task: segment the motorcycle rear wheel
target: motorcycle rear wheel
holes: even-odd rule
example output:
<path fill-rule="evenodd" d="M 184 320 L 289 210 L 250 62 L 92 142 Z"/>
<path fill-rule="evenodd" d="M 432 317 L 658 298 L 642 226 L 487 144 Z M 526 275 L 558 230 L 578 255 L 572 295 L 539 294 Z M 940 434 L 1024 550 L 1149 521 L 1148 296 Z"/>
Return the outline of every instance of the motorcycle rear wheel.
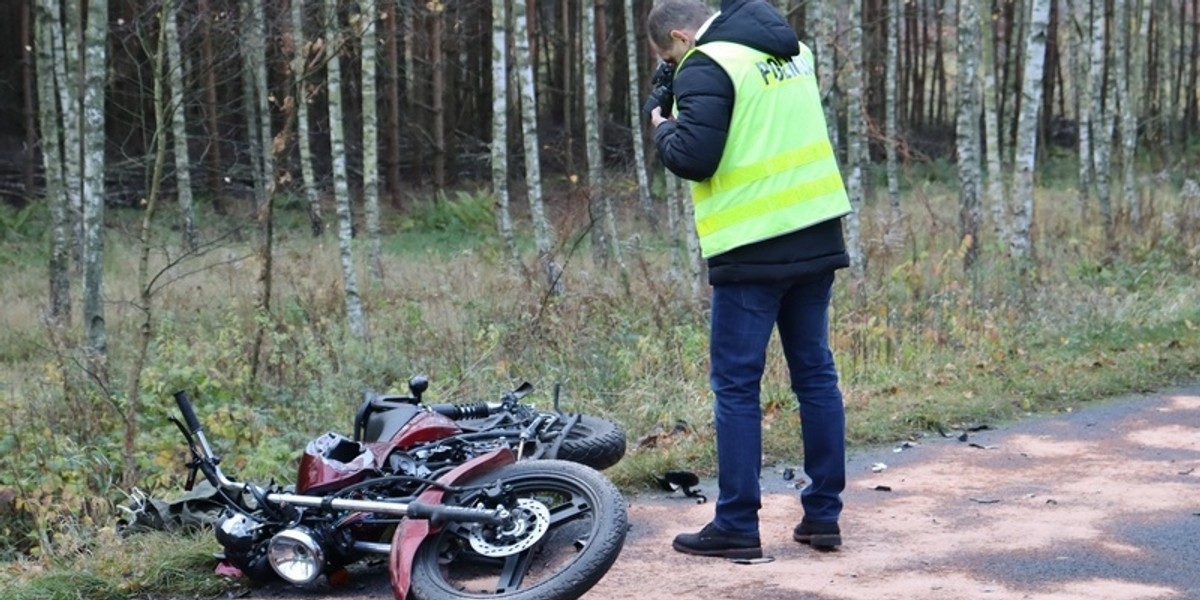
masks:
<path fill-rule="evenodd" d="M 613 484 L 594 470 L 571 462 L 556 460 L 521 461 L 482 475 L 464 485 L 487 485 L 500 479 L 512 491 L 504 498 L 527 505 L 539 503 L 549 510 L 549 522 L 541 524 L 544 531 L 531 546 L 502 557 L 483 556 L 472 544 L 472 537 L 478 541 L 479 531 L 470 524 L 448 523 L 438 532 L 423 541 L 413 560 L 410 593 L 416 600 L 442 600 L 468 598 L 499 598 L 509 600 L 571 600 L 579 598 L 599 581 L 617 559 L 623 545 L 627 529 L 627 515 L 625 501 Z M 514 550 L 526 545 L 515 538 L 511 543 Z M 448 505 L 456 499 L 447 498 Z"/>
<path fill-rule="evenodd" d="M 616 423 L 604 418 L 588 415 L 580 415 L 578 422 L 571 428 L 559 449 L 556 458 L 582 464 L 597 470 L 604 470 L 618 463 L 624 456 L 626 449 L 626 435 L 624 430 Z M 550 432 L 561 431 L 564 422 L 560 421 L 549 428 Z"/>

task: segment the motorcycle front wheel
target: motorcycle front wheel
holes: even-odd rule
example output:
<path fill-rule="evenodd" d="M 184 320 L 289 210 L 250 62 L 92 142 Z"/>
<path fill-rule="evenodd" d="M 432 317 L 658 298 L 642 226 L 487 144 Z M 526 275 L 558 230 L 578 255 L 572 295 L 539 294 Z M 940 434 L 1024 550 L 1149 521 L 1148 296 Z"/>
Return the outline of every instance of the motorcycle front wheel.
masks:
<path fill-rule="evenodd" d="M 413 560 L 411 594 L 418 600 L 445 600 L 453 598 L 501 598 L 511 600 L 570 600 L 579 598 L 602 578 L 620 554 L 628 527 L 625 501 L 613 484 L 597 472 L 585 466 L 561 460 L 521 461 L 482 475 L 462 485 L 479 486 L 501 481 L 508 491 L 494 500 L 482 501 L 489 508 L 500 505 L 523 516 L 518 523 L 496 528 L 469 523 L 449 523 L 422 543 Z M 458 499 L 447 496 L 446 503 L 451 505 Z"/>

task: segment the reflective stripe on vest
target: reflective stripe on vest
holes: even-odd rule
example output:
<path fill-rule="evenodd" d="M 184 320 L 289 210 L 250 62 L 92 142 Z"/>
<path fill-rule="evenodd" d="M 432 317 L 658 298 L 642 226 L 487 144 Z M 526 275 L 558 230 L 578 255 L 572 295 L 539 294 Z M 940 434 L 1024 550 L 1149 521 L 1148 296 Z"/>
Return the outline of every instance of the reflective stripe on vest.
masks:
<path fill-rule="evenodd" d="M 707 258 L 735 248 L 802 229 L 849 213 L 851 208 L 828 136 L 810 50 L 801 44 L 801 54 L 790 59 L 777 58 L 731 42 L 713 42 L 699 45 L 680 61 L 680 69 L 692 52 L 700 52 L 712 58 L 728 74 L 735 87 L 734 108 L 724 154 L 714 176 L 692 185 L 696 225 L 703 257 Z"/>

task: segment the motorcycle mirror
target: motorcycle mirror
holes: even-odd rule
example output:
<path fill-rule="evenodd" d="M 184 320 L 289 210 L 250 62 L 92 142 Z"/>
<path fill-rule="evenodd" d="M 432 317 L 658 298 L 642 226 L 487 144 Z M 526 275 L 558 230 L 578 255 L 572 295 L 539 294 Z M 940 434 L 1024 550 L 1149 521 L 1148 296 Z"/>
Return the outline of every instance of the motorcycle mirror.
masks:
<path fill-rule="evenodd" d="M 427 375 L 423 374 L 419 374 L 410 379 L 408 384 L 411 394 L 419 400 L 421 396 L 429 387 L 429 380 Z"/>

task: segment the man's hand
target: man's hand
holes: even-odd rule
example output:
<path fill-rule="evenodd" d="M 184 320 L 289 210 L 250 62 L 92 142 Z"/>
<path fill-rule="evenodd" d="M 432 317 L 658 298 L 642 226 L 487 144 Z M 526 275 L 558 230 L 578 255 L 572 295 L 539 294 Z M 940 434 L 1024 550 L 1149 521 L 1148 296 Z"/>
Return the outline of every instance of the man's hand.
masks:
<path fill-rule="evenodd" d="M 644 113 L 651 117 L 651 120 L 655 127 L 665 119 L 662 114 L 664 111 L 669 111 L 674 102 L 673 87 L 674 67 L 666 62 L 660 64 L 651 81 L 653 88 L 642 109 Z"/>
<path fill-rule="evenodd" d="M 657 106 L 650 111 L 650 120 L 652 127 L 656 129 L 661 124 L 670 120 L 662 115 L 662 106 Z"/>

